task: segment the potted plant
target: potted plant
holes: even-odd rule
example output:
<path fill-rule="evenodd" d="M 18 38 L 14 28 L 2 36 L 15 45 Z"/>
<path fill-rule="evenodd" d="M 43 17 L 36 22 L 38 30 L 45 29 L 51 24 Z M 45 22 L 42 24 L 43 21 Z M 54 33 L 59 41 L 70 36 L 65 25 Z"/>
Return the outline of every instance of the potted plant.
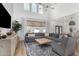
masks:
<path fill-rule="evenodd" d="M 12 24 L 12 30 L 16 32 L 17 33 L 20 29 L 21 31 L 22 26 L 19 22 L 15 20 Z"/>

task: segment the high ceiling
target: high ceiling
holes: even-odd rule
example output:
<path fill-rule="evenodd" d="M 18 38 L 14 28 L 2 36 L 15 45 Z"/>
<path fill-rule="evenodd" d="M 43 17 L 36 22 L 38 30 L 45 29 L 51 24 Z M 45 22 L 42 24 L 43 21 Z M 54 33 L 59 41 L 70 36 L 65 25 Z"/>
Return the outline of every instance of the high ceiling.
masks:
<path fill-rule="evenodd" d="M 54 9 L 54 6 L 58 3 L 40 3 L 38 4 L 43 5 L 44 8 L 49 8 Z"/>

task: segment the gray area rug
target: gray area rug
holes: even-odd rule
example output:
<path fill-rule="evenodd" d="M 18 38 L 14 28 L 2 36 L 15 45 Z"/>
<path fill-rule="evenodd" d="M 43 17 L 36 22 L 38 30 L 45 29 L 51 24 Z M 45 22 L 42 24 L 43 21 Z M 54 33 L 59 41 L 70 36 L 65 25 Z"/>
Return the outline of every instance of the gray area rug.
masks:
<path fill-rule="evenodd" d="M 57 56 L 57 54 L 56 53 L 52 51 L 52 44 L 51 43 L 48 45 L 39 45 L 35 43 L 27 43 L 28 56 Z"/>

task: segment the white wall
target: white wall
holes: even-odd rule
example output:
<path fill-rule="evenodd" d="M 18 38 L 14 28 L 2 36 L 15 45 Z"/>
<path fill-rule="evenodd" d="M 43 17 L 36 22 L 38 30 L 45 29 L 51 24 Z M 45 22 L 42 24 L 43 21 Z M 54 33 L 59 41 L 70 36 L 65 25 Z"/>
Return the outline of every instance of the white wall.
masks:
<path fill-rule="evenodd" d="M 70 25 L 69 27 L 69 22 L 73 20 L 74 22 L 75 20 L 75 24 L 76 23 L 74 27 L 76 30 L 73 31 L 76 32 L 77 32 L 77 29 L 79 32 L 79 15 L 75 14 L 70 14 L 72 15 L 68 15 L 64 17 L 58 18 L 55 20 L 51 21 L 52 24 L 50 26 L 50 32 L 52 32 L 52 30 L 55 31 L 55 25 L 63 26 L 63 32 L 65 33 L 69 33 L 70 31 L 69 32 Z M 73 17 L 73 19 L 70 18 Z M 54 28 L 53 29 L 53 27 L 54 27 Z"/>
<path fill-rule="evenodd" d="M 51 22 L 50 28 L 50 32 L 53 32 L 55 31 L 55 25 L 58 25 L 56 24 L 60 25 L 60 23 L 63 27 L 63 31 L 67 33 L 68 31 L 69 33 L 69 24 L 68 26 L 70 19 L 71 21 L 70 16 L 71 18 L 70 14 L 71 15 L 75 18 L 73 19 L 76 23 L 75 27 L 76 27 L 78 31 L 79 27 L 78 28 L 79 24 L 79 16 L 73 15 L 71 14 L 78 13 L 79 11 L 79 3 L 59 3 L 54 6 L 56 8 L 54 9 L 49 9 L 50 11 L 51 16 L 50 14 L 51 21 L 50 24 Z M 53 30 L 54 31 L 52 31 L 52 30 Z"/>
<path fill-rule="evenodd" d="M 46 13 L 45 13 L 41 15 L 42 14 L 32 13 L 28 12 L 24 10 L 24 6 L 23 3 L 14 3 L 13 6 L 13 13 L 14 11 L 13 16 L 13 20 L 17 20 L 21 22 L 19 23 L 22 23 L 22 27 L 23 25 L 22 30 L 19 31 L 19 35 L 22 36 L 23 39 L 23 37 L 27 31 L 26 32 L 27 27 L 26 29 L 27 25 L 26 24 L 27 22 L 26 21 L 26 20 L 30 20 L 31 19 L 32 20 L 43 21 L 47 20 Z M 26 22 L 26 23 L 25 23 L 23 22 Z"/>
<path fill-rule="evenodd" d="M 37 19 L 42 19 L 42 20 L 46 19 L 45 15 L 44 14 L 42 15 L 35 13 L 31 13 L 24 10 L 24 8 L 23 3 L 14 3 L 13 5 L 14 17 L 15 19 L 17 15 L 18 19 L 19 17 L 23 17 L 26 18 L 24 17 Z"/>
<path fill-rule="evenodd" d="M 55 25 L 62 25 L 64 30 L 62 31 L 67 32 L 69 32 L 69 27 L 68 22 L 69 24 L 70 18 L 68 16 L 74 13 L 79 12 L 79 4 L 77 3 L 57 3 L 59 4 L 55 5 L 55 9 L 52 10 L 52 9 L 45 10 L 44 8 L 44 14 L 43 15 L 34 13 L 31 13 L 24 10 L 23 3 L 12 3 L 14 4 L 10 3 L 3 3 L 3 4 L 11 15 L 12 15 L 12 20 L 18 20 L 21 24 L 23 20 L 28 20 L 28 18 L 32 18 L 34 20 L 39 19 L 41 21 L 42 20 L 46 20 L 47 24 L 46 27 L 47 25 L 47 31 L 50 32 L 55 32 Z M 79 28 L 78 26 L 79 24 L 79 20 L 78 22 L 79 17 L 78 16 L 73 20 L 76 20 L 76 27 Z M 21 32 L 20 30 L 21 33 L 20 34 L 23 32 L 23 28 Z M 68 17 L 63 17 L 66 16 Z"/>
<path fill-rule="evenodd" d="M 17 20 L 21 23 L 23 27 L 22 26 L 22 31 L 21 29 L 18 33 L 20 37 L 25 38 L 23 37 L 26 31 L 25 28 L 26 30 L 26 26 L 24 26 L 25 24 L 24 25 L 23 21 L 30 20 L 29 18 L 32 18 L 30 19 L 35 20 L 44 21 L 48 19 L 47 17 L 47 13 L 45 11 L 44 14 L 31 13 L 24 10 L 24 6 L 23 3 L 3 3 L 4 6 L 10 14 L 12 18 L 12 21 Z"/>
<path fill-rule="evenodd" d="M 13 4 L 11 3 L 2 3 L 3 5 L 12 17 L 13 14 Z"/>
<path fill-rule="evenodd" d="M 17 19 L 17 20 L 24 17 L 25 18 L 29 18 L 41 20 L 46 20 L 47 19 L 46 15 L 46 11 L 44 14 L 32 13 L 25 11 L 24 8 L 23 3 L 3 3 L 4 6 L 12 17 L 13 19 Z"/>

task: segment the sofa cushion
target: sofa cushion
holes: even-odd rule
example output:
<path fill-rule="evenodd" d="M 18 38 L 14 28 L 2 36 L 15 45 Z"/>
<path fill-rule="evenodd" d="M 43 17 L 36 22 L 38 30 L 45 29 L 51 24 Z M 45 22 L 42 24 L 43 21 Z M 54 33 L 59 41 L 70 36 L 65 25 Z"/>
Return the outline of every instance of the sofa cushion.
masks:
<path fill-rule="evenodd" d="M 35 39 L 42 38 L 44 38 L 44 36 L 36 36 Z"/>
<path fill-rule="evenodd" d="M 28 36 L 28 33 L 26 33 L 25 36 Z"/>
<path fill-rule="evenodd" d="M 30 42 L 34 42 L 35 41 L 35 37 L 29 37 L 27 36 L 26 35 L 25 40 L 27 43 Z"/>
<path fill-rule="evenodd" d="M 68 39 L 70 38 L 66 37 L 68 38 L 64 37 L 63 36 L 61 43 L 62 41 L 62 47 L 65 49 L 67 45 Z"/>
<path fill-rule="evenodd" d="M 34 34 L 30 33 L 32 34 L 26 33 L 25 37 L 25 41 L 28 42 L 35 42 L 35 39 L 42 38 L 46 37 L 45 36 L 45 33 L 32 33 Z"/>
<path fill-rule="evenodd" d="M 54 37 L 54 34 L 56 33 L 49 33 L 49 37 Z"/>
<path fill-rule="evenodd" d="M 49 33 L 49 37 L 52 37 L 50 36 L 57 38 L 59 38 L 59 34 L 53 33 Z"/>
<path fill-rule="evenodd" d="M 67 34 L 68 37 L 72 37 L 72 35 L 71 34 Z"/>
<path fill-rule="evenodd" d="M 65 47 L 65 48 L 64 50 L 61 46 L 57 45 L 57 43 L 53 41 L 52 48 L 52 50 L 58 54 L 58 55 L 65 56 L 70 56 L 74 55 L 75 51 L 76 44 L 77 38 L 75 37 L 69 37 L 68 39 L 66 38 L 65 37 L 63 42 L 64 44 L 62 45 L 66 44 Z M 65 41 L 66 41 L 66 42 L 65 43 Z"/>
<path fill-rule="evenodd" d="M 45 36 L 45 34 L 43 33 L 35 33 L 35 36 Z"/>
<path fill-rule="evenodd" d="M 64 36 L 60 34 L 59 37 L 59 39 L 62 39 L 63 37 Z"/>
<path fill-rule="evenodd" d="M 28 34 L 28 37 L 35 37 L 35 34 Z"/>
<path fill-rule="evenodd" d="M 52 44 L 53 42 L 52 46 L 52 50 L 59 55 L 62 56 L 64 55 L 64 50 L 60 47 L 62 46 L 57 45 L 57 43 L 53 41 Z"/>
<path fill-rule="evenodd" d="M 45 33 L 45 36 L 49 36 L 49 33 Z"/>
<path fill-rule="evenodd" d="M 67 44 L 66 51 L 65 50 L 65 55 L 69 55 L 70 56 L 74 55 L 75 51 L 76 44 L 77 42 L 77 38 L 75 37 L 69 37 Z"/>

